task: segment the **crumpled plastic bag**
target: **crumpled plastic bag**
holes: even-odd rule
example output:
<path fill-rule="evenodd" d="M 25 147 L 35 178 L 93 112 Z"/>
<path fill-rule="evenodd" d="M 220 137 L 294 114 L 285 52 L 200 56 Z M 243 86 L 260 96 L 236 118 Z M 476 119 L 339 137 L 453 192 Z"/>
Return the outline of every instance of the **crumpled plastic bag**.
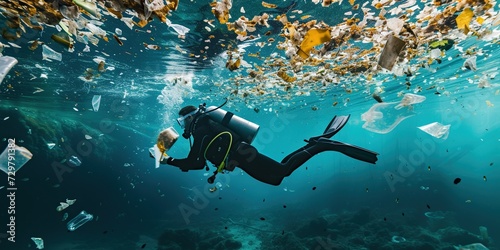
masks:
<path fill-rule="evenodd" d="M 416 114 L 410 109 L 396 109 L 395 107 L 401 103 L 397 102 L 393 102 L 387 103 L 383 102 L 374 104 L 369 110 L 361 115 L 361 119 L 365 122 L 362 127 L 370 131 L 381 134 L 386 134 L 392 131 L 400 122 Z"/>

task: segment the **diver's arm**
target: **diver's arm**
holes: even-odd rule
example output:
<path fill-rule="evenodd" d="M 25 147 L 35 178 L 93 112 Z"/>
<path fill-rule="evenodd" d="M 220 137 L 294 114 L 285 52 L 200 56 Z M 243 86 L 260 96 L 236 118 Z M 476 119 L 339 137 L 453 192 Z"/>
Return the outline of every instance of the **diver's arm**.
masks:
<path fill-rule="evenodd" d="M 166 164 L 178 167 L 183 171 L 196 170 L 204 169 L 205 165 L 204 150 L 207 146 L 209 141 L 206 135 L 202 136 L 198 136 L 194 135 L 195 139 L 193 145 L 189 153 L 187 158 L 181 159 L 176 159 L 170 156 L 160 162 L 163 164 Z M 197 140 L 196 138 L 201 138 Z"/>

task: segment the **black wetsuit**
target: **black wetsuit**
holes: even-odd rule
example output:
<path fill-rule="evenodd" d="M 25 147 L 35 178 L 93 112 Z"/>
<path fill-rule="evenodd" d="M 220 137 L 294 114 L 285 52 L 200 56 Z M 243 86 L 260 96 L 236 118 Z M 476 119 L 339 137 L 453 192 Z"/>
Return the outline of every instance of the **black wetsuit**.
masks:
<path fill-rule="evenodd" d="M 251 145 L 246 143 L 234 132 L 204 116 L 199 119 L 193 130 L 194 143 L 187 158 L 181 159 L 170 158 L 161 162 L 178 167 L 183 171 L 204 169 L 207 159 L 217 167 L 224 159 L 227 149 L 230 144 L 226 137 L 219 137 L 210 144 L 210 142 L 222 132 L 227 131 L 231 133 L 233 137 L 231 148 L 225 169 L 231 171 L 238 167 L 257 180 L 273 185 L 279 185 L 282 181 L 284 177 L 288 176 L 296 169 L 312 157 L 317 154 L 324 151 L 338 151 L 344 153 L 344 146 L 355 147 L 326 139 L 310 142 L 305 146 L 295 151 L 284 158 L 281 163 L 274 160 L 258 152 L 256 148 Z M 211 144 L 208 150 L 205 149 Z M 370 161 L 376 161 L 376 156 L 375 159 Z"/>

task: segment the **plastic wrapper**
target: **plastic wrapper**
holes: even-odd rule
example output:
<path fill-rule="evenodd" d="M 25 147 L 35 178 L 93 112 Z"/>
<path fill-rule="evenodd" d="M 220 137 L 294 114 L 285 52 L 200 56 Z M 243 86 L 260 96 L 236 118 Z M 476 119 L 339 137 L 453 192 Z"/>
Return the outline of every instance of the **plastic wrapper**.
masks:
<path fill-rule="evenodd" d="M 447 138 L 449 134 L 449 130 L 451 125 L 444 125 L 437 122 L 435 122 L 423 126 L 417 127 L 421 130 L 433 136 L 433 137 L 440 138 L 444 140 L 447 139 Z"/>
<path fill-rule="evenodd" d="M 31 152 L 27 149 L 26 148 L 15 145 L 13 146 L 15 147 L 9 147 L 9 146 L 4 150 L 0 156 L 0 170 L 4 171 L 5 173 L 12 172 L 16 172 L 29 161 L 32 157 L 33 156 Z M 15 170 L 13 171 L 9 171 L 9 166 L 15 168 Z M 12 149 L 14 152 L 14 154 L 12 154 Z M 11 157 L 11 159 L 9 159 L 9 154 Z"/>
<path fill-rule="evenodd" d="M 52 61 L 50 60 L 62 61 L 62 54 L 58 52 L 55 51 L 46 45 L 44 45 L 46 44 L 42 45 L 43 50 L 42 53 L 42 59 L 45 60 Z"/>

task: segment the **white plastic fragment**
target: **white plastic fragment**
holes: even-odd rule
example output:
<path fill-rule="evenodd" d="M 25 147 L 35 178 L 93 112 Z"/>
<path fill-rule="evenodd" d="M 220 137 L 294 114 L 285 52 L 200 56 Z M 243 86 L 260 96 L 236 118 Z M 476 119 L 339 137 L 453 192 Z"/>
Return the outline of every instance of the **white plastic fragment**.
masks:
<path fill-rule="evenodd" d="M 133 22 L 132 18 L 126 18 L 124 17 L 120 19 L 128 26 L 126 27 L 129 27 L 132 31 L 134 24 L 134 20 Z"/>
<path fill-rule="evenodd" d="M 36 248 L 39 249 L 43 249 L 44 247 L 44 243 L 42 238 L 31 237 L 31 241 L 32 239 L 36 245 Z"/>
<path fill-rule="evenodd" d="M 89 135 L 85 135 L 85 137 L 84 135 L 85 139 L 90 140 L 93 138 Z"/>
<path fill-rule="evenodd" d="M 66 203 L 69 205 L 73 205 L 76 201 L 76 199 L 70 200 L 71 199 L 66 199 Z"/>
<path fill-rule="evenodd" d="M 20 48 L 22 47 L 14 43 L 10 42 L 7 42 L 14 48 Z"/>
<path fill-rule="evenodd" d="M 393 31 L 395 35 L 398 35 L 400 32 L 404 24 L 404 22 L 402 19 L 398 18 L 389 18 L 391 19 L 387 19 L 387 28 Z"/>
<path fill-rule="evenodd" d="M 176 32 L 177 33 L 179 34 L 177 35 L 183 36 L 189 32 L 190 30 L 190 29 L 184 26 L 177 24 L 170 24 L 169 26 L 173 28 Z"/>
<path fill-rule="evenodd" d="M 54 143 L 47 143 L 48 148 L 51 149 L 57 144 Z"/>
<path fill-rule="evenodd" d="M 64 202 L 60 202 L 60 205 L 56 207 L 56 211 L 60 211 L 59 212 L 67 208 L 68 206 L 69 208 L 69 204 L 68 204 Z"/>
<path fill-rule="evenodd" d="M 7 56 L 0 56 L 0 82 L 1 84 L 4 78 L 8 73 L 11 69 L 12 67 L 18 63 L 18 60 L 13 57 Z"/>
<path fill-rule="evenodd" d="M 42 53 L 42 59 L 45 60 L 49 61 L 53 60 L 60 61 L 62 60 L 62 54 L 58 52 L 55 51 L 46 45 L 42 45 L 43 50 Z"/>
<path fill-rule="evenodd" d="M 122 34 L 122 30 L 118 28 L 115 28 L 115 33 L 119 36 L 123 35 Z"/>
<path fill-rule="evenodd" d="M 437 122 L 435 122 L 433 123 L 418 127 L 421 130 L 433 136 L 433 137 L 440 138 L 444 140 L 446 140 L 449 134 L 449 129 L 451 125 L 444 125 Z"/>
<path fill-rule="evenodd" d="M 430 54 L 430 58 L 434 59 L 442 57 L 441 56 L 441 50 L 438 48 L 431 50 Z"/>
<path fill-rule="evenodd" d="M 74 166 L 78 167 L 79 166 L 82 164 L 79 158 L 78 157 L 73 155 L 74 156 L 71 156 L 69 160 L 68 159 L 69 163 L 70 163 Z"/>
<path fill-rule="evenodd" d="M 476 59 L 477 59 L 476 56 L 472 56 L 468 58 L 467 58 L 464 63 L 463 66 L 464 67 L 471 70 L 477 70 Z"/>
<path fill-rule="evenodd" d="M 97 112 L 99 110 L 101 98 L 101 95 L 94 95 L 92 100 L 92 104 L 94 112 Z"/>
<path fill-rule="evenodd" d="M 159 168 L 160 164 L 160 162 L 163 158 L 163 156 L 160 150 L 156 144 L 151 148 L 150 147 L 149 152 L 154 156 L 155 160 L 155 168 Z"/>

